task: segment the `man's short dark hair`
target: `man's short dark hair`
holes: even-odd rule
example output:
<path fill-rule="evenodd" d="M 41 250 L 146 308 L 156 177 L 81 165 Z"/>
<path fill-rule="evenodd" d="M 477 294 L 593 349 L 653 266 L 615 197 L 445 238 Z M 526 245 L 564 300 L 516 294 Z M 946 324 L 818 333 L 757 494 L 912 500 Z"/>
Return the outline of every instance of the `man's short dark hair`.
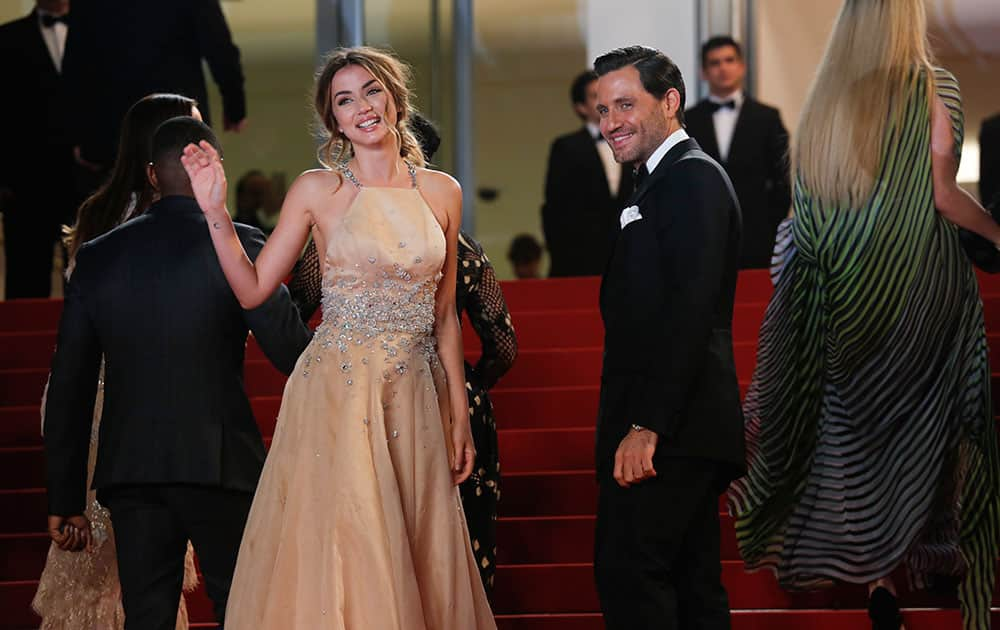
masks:
<path fill-rule="evenodd" d="M 542 255 L 542 246 L 531 234 L 519 234 L 513 239 L 508 250 L 508 259 L 515 265 L 529 263 L 539 260 Z"/>
<path fill-rule="evenodd" d="M 734 47 L 737 57 L 742 59 L 743 55 L 741 46 L 736 40 L 729 36 L 713 36 L 704 43 L 701 48 L 701 63 L 703 68 L 707 65 L 707 55 L 714 50 L 726 47 Z"/>
<path fill-rule="evenodd" d="M 210 143 L 222 156 L 222 149 L 213 131 L 201 121 L 189 116 L 178 116 L 167 120 L 158 126 L 153 135 L 152 148 L 152 163 L 158 167 L 167 166 L 180 166 L 180 158 L 185 147 L 189 144 L 198 144 L 202 139 Z"/>
<path fill-rule="evenodd" d="M 571 101 L 573 105 L 581 105 L 585 103 L 586 99 L 586 90 L 588 85 L 597 80 L 598 74 L 592 70 L 586 70 L 578 75 L 572 82 L 570 91 Z"/>
<path fill-rule="evenodd" d="M 679 69 L 670 58 L 656 49 L 637 45 L 613 50 L 597 58 L 593 64 L 598 77 L 631 65 L 638 70 L 641 82 L 645 90 L 659 100 L 663 99 L 668 90 L 672 88 L 678 91 L 680 99 L 677 115 L 678 122 L 683 126 L 686 91 L 682 75 Z"/>

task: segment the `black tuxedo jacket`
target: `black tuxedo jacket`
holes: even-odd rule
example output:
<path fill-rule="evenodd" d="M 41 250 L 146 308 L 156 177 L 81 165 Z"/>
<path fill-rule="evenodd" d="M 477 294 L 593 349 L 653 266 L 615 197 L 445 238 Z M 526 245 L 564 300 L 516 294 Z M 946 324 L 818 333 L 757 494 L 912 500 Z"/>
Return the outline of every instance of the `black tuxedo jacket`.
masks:
<path fill-rule="evenodd" d="M 996 202 L 1000 194 L 1000 114 L 987 118 L 982 124 L 980 132 L 980 173 L 979 188 L 981 201 L 984 206 Z"/>
<path fill-rule="evenodd" d="M 84 245 L 79 251 L 73 276 L 68 286 L 49 385 L 44 431 L 50 514 L 81 514 L 85 505 L 88 447 L 101 358 L 105 359 L 104 402 L 93 487 L 97 489 L 120 485 L 184 483 L 254 491 L 266 452 L 242 382 L 248 326 L 272 362 L 287 375 L 311 337 L 283 286 L 257 310 L 243 311 L 223 276 L 202 212 L 193 198 L 170 196 L 153 205 L 147 213 Z M 255 257 L 265 242 L 260 231 L 238 224 L 237 231 L 250 256 Z"/>
<path fill-rule="evenodd" d="M 550 260 L 549 277 L 600 275 L 603 271 L 612 248 L 619 213 L 634 188 L 632 168 L 623 167 L 618 193 L 614 198 L 610 192 L 602 161 L 596 147 L 596 141 L 584 126 L 576 132 L 559 137 L 552 144 L 548 161 L 542 217 L 543 229 Z"/>
<path fill-rule="evenodd" d="M 121 121 L 130 106 L 142 97 L 155 92 L 173 92 L 196 99 L 203 117 L 209 121 L 209 107 L 202 60 L 206 61 L 222 96 L 224 116 L 233 123 L 242 120 L 246 114 L 244 83 L 239 50 L 234 44 L 218 0 L 88 0 L 73 4 L 66 48 L 68 59 L 64 69 L 75 110 L 74 133 L 84 158 L 110 167 L 116 151 Z"/>
<path fill-rule="evenodd" d="M 690 138 L 672 147 L 627 203 L 637 206 L 642 217 L 621 229 L 601 286 L 600 305 L 605 331 L 605 340 L 596 451 L 598 473 L 604 475 L 611 468 L 616 447 L 634 423 L 655 431 L 660 435 L 656 457 L 698 457 L 720 462 L 736 478 L 745 467 L 743 421 L 733 350 L 731 330 L 741 228 L 740 211 L 729 180 L 720 166 L 699 149 L 697 142 Z"/>
<path fill-rule="evenodd" d="M 33 11 L 27 16 L 0 26 L 0 81 L 5 88 L 5 95 L 0 100 L 0 132 L 3 148 L 0 152 L 0 187 L 11 189 L 19 201 L 11 211 L 36 213 L 30 218 L 51 227 L 72 222 L 73 199 L 71 182 L 73 162 L 69 117 L 70 104 L 65 93 L 63 79 L 57 71 L 40 31 L 37 13 Z M 53 212 L 38 213 L 38 208 L 58 208 L 65 211 L 65 217 Z"/>
<path fill-rule="evenodd" d="M 782 123 L 778 110 L 746 96 L 742 105 L 733 134 L 727 161 L 721 161 L 713 120 L 711 103 L 706 99 L 684 113 L 688 132 L 712 158 L 721 163 L 730 177 L 742 210 L 743 230 L 740 268 L 769 268 L 778 224 L 788 215 L 791 203 L 791 192 L 788 163 L 788 134 Z"/>

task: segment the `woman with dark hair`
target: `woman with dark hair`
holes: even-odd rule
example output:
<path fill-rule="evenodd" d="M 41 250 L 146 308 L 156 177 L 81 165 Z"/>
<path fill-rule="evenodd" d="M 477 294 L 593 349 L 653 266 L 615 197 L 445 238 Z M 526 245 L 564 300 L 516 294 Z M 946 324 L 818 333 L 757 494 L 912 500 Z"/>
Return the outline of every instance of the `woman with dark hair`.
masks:
<path fill-rule="evenodd" d="M 32 606 L 42 619 L 41 630 L 116 630 L 124 627 L 124 622 L 114 540 L 109 513 L 96 499 L 95 493 L 90 491 L 85 515 L 90 521 L 94 543 L 90 550 L 75 553 L 52 542 Z M 150 157 L 153 132 L 164 121 L 177 116 L 202 118 L 194 100 L 176 94 L 154 94 L 145 97 L 131 107 L 123 121 L 118 156 L 109 180 L 80 206 L 76 226 L 65 230 L 68 253 L 67 278 L 71 276 L 75 255 L 81 245 L 113 229 L 130 218 L 142 214 L 156 198 L 157 192 L 149 185 L 146 172 Z M 103 401 L 103 390 L 99 387 L 93 418 L 88 473 L 92 475 L 96 458 L 98 433 Z M 192 552 L 189 545 L 184 578 L 184 589 L 190 592 L 197 584 Z M 189 627 L 186 606 L 182 595 L 179 605 L 176 628 L 180 630 Z M 42 428 L 44 433 L 45 400 L 42 405 Z"/>
<path fill-rule="evenodd" d="M 456 304 L 459 314 L 465 312 L 481 343 L 481 354 L 475 366 L 465 361 L 465 378 L 476 457 L 473 475 L 459 486 L 470 537 L 484 587 L 489 595 L 492 591 L 496 569 L 496 531 L 497 511 L 500 494 L 500 467 L 496 425 L 489 391 L 511 367 L 517 354 L 517 343 L 510 315 L 496 274 L 481 245 L 465 232 L 460 232 L 458 242 L 459 267 L 456 290 Z M 314 241 L 310 241 L 302 258 L 294 269 L 289 289 L 303 319 L 306 323 L 319 307 L 322 296 L 322 273 L 319 255 Z M 413 113 L 409 122 L 426 160 L 430 162 L 441 141 L 435 125 L 418 113 Z"/>

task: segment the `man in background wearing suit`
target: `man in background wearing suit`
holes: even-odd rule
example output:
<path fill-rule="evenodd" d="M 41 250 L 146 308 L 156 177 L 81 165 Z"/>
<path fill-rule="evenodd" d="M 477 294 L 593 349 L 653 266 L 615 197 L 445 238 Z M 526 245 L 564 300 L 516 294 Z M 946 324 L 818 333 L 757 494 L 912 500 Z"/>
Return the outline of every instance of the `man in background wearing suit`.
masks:
<path fill-rule="evenodd" d="M 287 375 L 311 338 L 283 285 L 259 308 L 243 311 L 224 277 L 180 157 L 185 145 L 203 140 L 219 146 L 210 129 L 192 117 L 179 117 L 164 122 L 154 134 L 150 183 L 162 196 L 144 214 L 81 246 L 66 296 L 48 390 L 44 439 L 51 538 L 64 549 L 78 550 L 89 544 L 90 527 L 84 515 L 90 435 L 102 356 L 105 364 L 104 400 L 93 486 L 111 514 L 127 630 L 173 630 L 176 621 L 188 539 L 194 546 L 218 622 L 222 624 L 240 542 L 266 451 L 244 387 L 244 359 L 248 327 L 272 362 Z M 253 259 L 265 244 L 261 231 L 239 224 L 236 231 Z"/>
<path fill-rule="evenodd" d="M 733 184 L 741 207 L 743 219 L 743 235 L 740 268 L 769 268 L 778 224 L 789 214 L 791 198 L 787 153 L 789 141 L 778 110 L 763 104 L 744 93 L 743 86 L 746 69 L 740 45 L 730 37 L 720 36 L 709 39 L 701 48 L 702 75 L 709 85 L 709 96 L 686 112 L 687 130 L 710 156 L 724 166 Z"/>
<path fill-rule="evenodd" d="M 728 597 L 721 581 L 719 495 L 745 468 L 743 419 L 733 354 L 731 326 L 738 265 L 741 212 L 723 167 L 705 154 L 683 129 L 685 89 L 680 71 L 663 53 L 649 48 L 635 46 L 610 52 L 595 61 L 601 129 L 620 163 L 637 165 L 638 187 L 621 214 L 619 235 L 601 285 L 600 304 L 605 334 L 596 448 L 599 500 L 595 544 L 595 578 L 608 630 L 729 630 Z"/>
<path fill-rule="evenodd" d="M 69 7 L 69 0 L 38 0 L 36 8 L 27 16 L 0 26 L 0 74 L 6 93 L 0 100 L 0 135 L 5 149 L 0 152 L 0 208 L 4 221 L 4 246 L 6 261 L 5 298 L 46 298 L 50 296 L 54 246 L 58 241 L 62 223 L 72 223 L 77 203 L 71 187 L 73 168 L 72 144 L 68 127 L 70 103 L 66 99 L 62 74 Z"/>
<path fill-rule="evenodd" d="M 979 140 L 980 150 L 980 167 L 979 184 L 980 198 L 982 205 L 987 206 L 993 203 L 1000 203 L 1000 113 L 984 120 L 981 127 Z"/>
<path fill-rule="evenodd" d="M 551 146 L 545 185 L 545 198 L 542 210 L 543 231 L 550 256 L 549 277 L 597 275 L 603 273 L 614 238 L 617 216 L 634 187 L 631 168 L 616 164 L 610 148 L 600 134 L 598 117 L 595 111 L 597 76 L 593 71 L 586 71 L 575 79 L 571 87 L 571 98 L 574 110 L 585 125 L 577 131 L 557 138 Z"/>
<path fill-rule="evenodd" d="M 116 155 L 120 124 L 129 107 L 141 97 L 156 92 L 176 93 L 195 99 L 206 122 L 210 124 L 210 111 L 202 62 L 206 61 L 222 96 L 223 126 L 225 130 L 238 131 L 245 127 L 246 109 L 244 82 L 239 50 L 233 42 L 219 0 L 184 0 L 128 2 L 117 0 L 86 0 L 74 8 L 72 29 L 67 44 L 69 62 L 66 67 L 66 78 L 75 113 L 74 138 L 79 146 L 81 159 L 100 172 L 110 168 Z"/>

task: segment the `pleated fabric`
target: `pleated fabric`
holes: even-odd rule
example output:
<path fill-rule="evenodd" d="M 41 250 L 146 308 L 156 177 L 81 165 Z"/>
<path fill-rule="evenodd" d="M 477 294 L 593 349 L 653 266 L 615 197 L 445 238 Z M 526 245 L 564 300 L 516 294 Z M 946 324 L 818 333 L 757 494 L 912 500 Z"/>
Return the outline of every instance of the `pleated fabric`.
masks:
<path fill-rule="evenodd" d="M 903 564 L 917 589 L 935 574 L 961 577 L 959 593 L 965 629 L 989 628 L 1000 525 L 997 443 L 990 397 L 990 370 L 982 306 L 975 274 L 959 243 L 957 229 L 935 211 L 932 181 L 927 77 L 919 75 L 901 117 L 887 132 L 883 163 L 870 198 L 862 208 L 835 207 L 818 201 L 796 181 L 793 216 L 780 230 L 771 274 L 776 286 L 761 328 L 756 371 L 744 404 L 749 473 L 730 487 L 729 508 L 735 519 L 739 547 L 748 569 L 771 568 L 786 589 L 813 589 L 838 581 L 865 583 L 887 575 Z M 951 113 L 957 158 L 965 135 L 959 88 L 952 74 L 937 68 L 933 87 Z"/>

